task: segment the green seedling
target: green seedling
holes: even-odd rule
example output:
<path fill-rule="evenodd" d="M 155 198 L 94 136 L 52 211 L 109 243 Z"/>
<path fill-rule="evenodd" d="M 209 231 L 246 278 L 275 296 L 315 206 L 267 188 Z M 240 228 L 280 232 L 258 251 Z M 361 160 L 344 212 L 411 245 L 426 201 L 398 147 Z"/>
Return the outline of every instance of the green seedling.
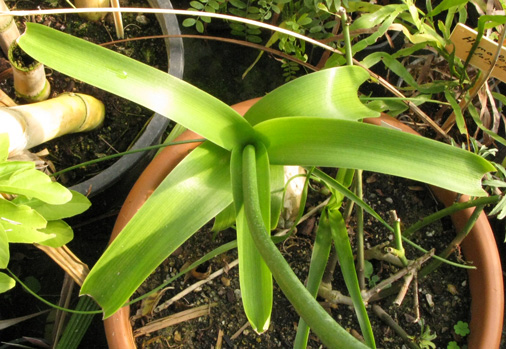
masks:
<path fill-rule="evenodd" d="M 454 324 L 454 329 L 455 333 L 463 337 L 467 336 L 470 332 L 469 326 L 467 322 L 459 321 L 458 322 L 455 326 Z"/>

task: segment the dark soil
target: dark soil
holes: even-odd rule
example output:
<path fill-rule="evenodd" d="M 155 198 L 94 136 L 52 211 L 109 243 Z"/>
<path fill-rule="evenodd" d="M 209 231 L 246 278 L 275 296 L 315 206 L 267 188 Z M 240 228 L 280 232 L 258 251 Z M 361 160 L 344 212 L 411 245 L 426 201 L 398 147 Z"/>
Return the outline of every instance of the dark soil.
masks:
<path fill-rule="evenodd" d="M 158 318 L 206 304 L 216 303 L 209 315 L 138 337 L 138 347 L 155 348 L 177 347 L 182 348 L 208 348 L 217 344 L 219 330 L 223 332 L 223 348 L 287 348 L 293 345 L 298 321 L 298 317 L 293 308 L 275 284 L 274 303 L 270 329 L 265 333 L 258 336 L 250 327 L 242 328 L 247 322 L 241 304 L 237 267 L 232 269 L 187 295 L 153 317 L 149 315 L 135 321 L 137 328 Z M 459 321 L 469 322 L 469 292 L 467 286 L 467 274 L 464 270 L 444 265 L 425 280 L 419 280 L 420 316 L 430 328 L 430 332 L 438 335 L 433 341 L 437 348 L 445 348 L 450 341 L 457 341 L 460 345 L 466 341 L 454 333 L 453 326 Z M 376 181 L 367 186 L 365 197 L 371 206 L 385 218 L 387 211 L 396 208 L 405 228 L 436 210 L 437 205 L 428 190 L 413 182 L 392 177 L 368 174 L 368 179 Z M 173 276 L 189 262 L 193 262 L 214 248 L 235 238 L 235 232 L 230 229 L 219 233 L 214 241 L 209 226 L 197 233 L 160 267 L 140 289 L 139 295 L 157 286 L 163 281 Z M 298 232 L 281 244 L 279 248 L 302 282 L 307 276 L 317 222 L 317 218 L 306 221 L 298 228 Z M 410 336 L 420 336 L 420 325 L 414 322 L 413 294 L 411 290 L 400 308 L 392 304 L 395 295 L 378 302 L 404 329 Z M 428 249 L 433 247 L 440 251 L 450 241 L 454 233 L 448 221 L 433 223 L 415 235 L 413 239 Z M 342 326 L 353 333 L 359 333 L 360 329 L 353 311 L 348 306 L 331 304 L 320 298 L 319 300 Z M 393 331 L 369 311 L 379 348 L 399 348 L 404 344 Z M 392 240 L 392 234 L 371 218 L 366 218 L 366 246 L 373 246 L 378 243 Z M 170 289 L 164 293 L 159 303 L 161 304 L 197 281 L 193 275 L 201 276 L 194 272 L 168 285 Z M 226 266 L 238 257 L 235 250 L 215 258 L 198 272 L 211 273 Z M 384 262 L 372 261 L 375 275 L 381 280 L 398 270 Z M 334 275 L 333 288 L 347 294 L 340 271 L 337 267 Z M 311 335 L 308 348 L 318 348 L 322 345 L 316 336 Z M 313 207 L 323 199 L 321 195 L 313 194 L 308 206 Z M 407 248 L 408 258 L 415 259 L 422 254 Z M 132 315 L 136 314 L 137 308 L 133 306 Z M 459 254 L 452 259 L 461 259 Z M 429 299 L 435 304 L 430 306 Z"/>

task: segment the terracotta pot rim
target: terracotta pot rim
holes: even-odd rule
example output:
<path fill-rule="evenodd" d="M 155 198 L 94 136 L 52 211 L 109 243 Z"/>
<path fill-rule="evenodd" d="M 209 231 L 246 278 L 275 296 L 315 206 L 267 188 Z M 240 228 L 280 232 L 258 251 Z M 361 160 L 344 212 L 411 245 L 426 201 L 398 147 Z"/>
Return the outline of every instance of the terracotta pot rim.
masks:
<path fill-rule="evenodd" d="M 472 318 L 470 323 L 471 333 L 468 339 L 468 345 L 469 349 L 499 348 L 502 332 L 502 326 L 504 310 L 504 294 L 501 263 L 494 235 L 485 213 L 483 212 L 474 227 L 462 244 L 463 251 L 467 259 L 475 262 L 478 270 L 470 270 L 469 275 L 472 300 L 471 305 Z M 194 143 L 175 146 L 167 148 L 155 158 L 142 174 L 132 189 L 119 215 L 111 237 L 111 242 L 126 223 L 168 173 L 183 159 L 186 154 L 198 145 Z M 135 348 L 132 331 L 129 320 L 129 311 L 126 307 L 105 321 L 106 331 L 109 347 L 118 349 Z M 406 132 L 418 134 L 411 129 L 393 118 L 383 115 L 379 118 L 365 120 L 367 122 L 379 125 L 381 121 L 386 122 Z M 451 205 L 455 200 L 456 194 L 440 188 L 431 188 L 439 200 L 446 205 Z M 451 217 L 456 229 L 460 229 L 465 223 L 472 212 L 473 208 L 457 212 Z M 258 99 L 253 99 L 238 104 L 233 107 L 240 113 L 245 111 Z M 188 130 L 177 140 L 186 140 L 200 138 L 194 133 Z"/>

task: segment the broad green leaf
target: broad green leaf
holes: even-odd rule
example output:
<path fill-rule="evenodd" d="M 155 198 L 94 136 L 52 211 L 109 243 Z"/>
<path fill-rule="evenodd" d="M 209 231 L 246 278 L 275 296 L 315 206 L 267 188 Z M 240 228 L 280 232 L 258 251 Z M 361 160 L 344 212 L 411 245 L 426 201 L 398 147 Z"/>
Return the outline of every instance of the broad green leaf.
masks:
<path fill-rule="evenodd" d="M 357 120 L 369 117 L 375 117 L 379 114 L 363 105 L 359 99 L 357 93 L 358 87 L 370 77 L 364 69 L 357 66 L 342 67 L 327 69 L 314 73 L 306 75 L 283 85 L 265 96 L 252 106 L 244 116 L 253 126 L 268 119 L 295 116 L 306 116 L 336 118 L 352 120 Z"/>
<path fill-rule="evenodd" d="M 29 169 L 25 167 L 23 170 L 19 170 L 10 175 L 9 177 L 0 179 L 0 192 L 11 194 L 24 195 L 31 198 L 35 198 L 51 204 L 63 204 L 71 200 L 72 196 L 70 191 L 59 183 L 51 181 L 50 177 L 42 172 L 37 170 L 34 168 Z"/>
<path fill-rule="evenodd" d="M 330 228 L 334 244 L 345 283 L 353 303 L 363 336 L 367 344 L 372 348 L 376 348 L 374 337 L 368 315 L 361 294 L 361 292 L 355 268 L 354 258 L 345 222 L 342 215 L 338 209 L 328 209 L 328 218 L 330 222 Z"/>
<path fill-rule="evenodd" d="M 12 175 L 18 172 L 26 171 L 31 169 L 35 169 L 35 166 L 33 162 L 21 161 L 4 161 L 0 162 L 0 181 L 9 179 Z"/>
<path fill-rule="evenodd" d="M 0 293 L 3 293 L 11 289 L 16 285 L 15 280 L 6 274 L 0 272 Z"/>
<path fill-rule="evenodd" d="M 78 192 L 71 190 L 72 199 L 64 204 L 58 205 L 52 205 L 37 199 L 32 198 L 32 199 L 20 196 L 15 198 L 12 202 L 29 206 L 34 209 L 48 221 L 61 219 L 71 217 L 79 214 L 87 210 L 91 205 L 91 203 L 87 197 Z"/>
<path fill-rule="evenodd" d="M 239 267 L 239 274 L 241 294 L 244 310 L 249 322 L 256 332 L 262 333 L 268 329 L 271 315 L 273 298 L 273 284 L 271 272 L 263 260 L 253 241 L 244 211 L 242 185 L 244 177 L 251 174 L 244 171 L 243 163 L 244 159 L 242 149 L 237 149 L 233 154 L 231 160 L 231 176 L 233 184 L 234 198 L 236 213 L 236 221 Z M 270 228 L 270 198 L 268 169 L 269 165 L 265 149 L 261 154 L 256 153 L 260 165 L 255 169 L 259 172 L 254 176 L 259 179 L 258 187 L 263 189 L 259 194 L 262 199 L 262 215 L 264 224 Z M 267 173 L 262 173 L 263 179 L 260 183 L 260 172 L 264 172 L 267 168 Z"/>
<path fill-rule="evenodd" d="M 390 129 L 351 121 L 317 118 L 292 117 L 269 120 L 255 126 L 256 131 L 264 137 L 271 164 L 288 165 L 340 167 L 369 170 L 417 180 L 461 193 L 478 196 L 486 195 L 481 186 L 481 180 L 484 174 L 495 169 L 488 161 L 470 152 L 435 141 Z"/>
<path fill-rule="evenodd" d="M 8 158 L 9 146 L 9 138 L 8 134 L 4 133 L 0 133 L 0 161 L 4 161 Z"/>
<path fill-rule="evenodd" d="M 93 268 L 81 288 L 81 294 L 89 294 L 104 310 L 106 319 L 122 306 L 139 286 L 160 263 L 201 227 L 229 205 L 232 201 L 229 167 L 229 153 L 209 142 L 205 143 L 194 150 L 182 161 L 160 185 L 112 243 Z"/>
<path fill-rule="evenodd" d="M 42 245 L 54 247 L 60 247 L 71 241 L 74 236 L 72 229 L 68 224 L 63 221 L 59 220 L 57 221 L 52 221 L 48 222 L 46 227 L 38 230 L 21 225 L 11 225 L 4 222 L 2 223 L 7 232 L 7 237 L 10 243 L 22 243 L 29 244 L 36 243 Z"/>
<path fill-rule="evenodd" d="M 39 230 L 42 232 L 53 237 L 52 238 L 39 242 L 42 245 L 53 247 L 59 247 L 65 245 L 73 239 L 73 231 L 71 227 L 67 223 L 62 220 L 57 220 L 53 221 L 49 221 L 46 228 Z"/>
<path fill-rule="evenodd" d="M 6 268 L 9 262 L 10 257 L 9 248 L 8 238 L 4 228 L 1 223 L 0 226 L 0 268 L 4 269 L 5 268 Z"/>
<path fill-rule="evenodd" d="M 28 206 L 24 205 L 19 205 L 7 200 L 0 199 L 0 224 L 10 223 L 11 225 L 29 228 L 32 229 L 40 229 L 46 227 L 47 221 L 35 210 Z"/>
<path fill-rule="evenodd" d="M 232 109 L 224 103 L 195 87 L 166 73 L 125 56 L 78 38 L 35 23 L 27 23 L 27 31 L 19 38 L 19 44 L 27 54 L 46 65 L 65 74 L 135 102 L 163 115 L 201 135 L 216 144 L 229 150 L 239 144 L 247 144 L 255 137 L 250 125 Z"/>

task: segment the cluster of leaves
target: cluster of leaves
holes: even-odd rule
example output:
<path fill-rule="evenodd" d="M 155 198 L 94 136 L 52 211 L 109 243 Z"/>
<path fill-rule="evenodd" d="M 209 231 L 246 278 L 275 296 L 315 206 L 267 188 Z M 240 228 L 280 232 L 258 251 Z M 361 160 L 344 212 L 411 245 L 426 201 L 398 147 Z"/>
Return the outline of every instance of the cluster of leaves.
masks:
<path fill-rule="evenodd" d="M 82 194 L 69 190 L 60 184 L 51 180 L 49 176 L 35 168 L 34 162 L 28 161 L 7 161 L 9 145 L 9 139 L 7 134 L 0 134 L 0 268 L 5 269 L 8 265 L 10 257 L 9 250 L 9 243 L 35 243 L 46 246 L 59 247 L 71 241 L 74 235 L 71 227 L 62 220 L 83 212 L 90 206 L 89 200 Z M 4 292 L 15 286 L 15 280 L 4 273 L 0 273 L 0 292 Z"/>
<path fill-rule="evenodd" d="M 334 15 L 320 8 L 317 3 L 312 1 L 268 0 L 245 1 L 239 0 L 195 0 L 190 2 L 190 10 L 234 15 L 240 17 L 263 22 L 269 21 L 283 28 L 318 39 L 326 39 L 332 35 L 332 31 L 336 26 L 337 22 Z M 308 60 L 305 42 L 288 35 L 275 33 L 266 41 L 267 48 L 277 42 L 280 50 L 304 62 Z M 260 43 L 264 42 L 261 31 L 257 26 L 235 22 L 229 22 L 231 34 L 253 43 Z M 203 16 L 196 18 L 188 18 L 183 21 L 182 25 L 186 27 L 194 27 L 201 34 L 205 29 L 204 23 L 211 23 L 211 18 Z M 284 62 L 283 68 L 287 82 L 297 76 L 298 66 Z M 340 1 L 328 0 L 325 8 L 339 8 Z"/>
<path fill-rule="evenodd" d="M 208 221 L 231 206 L 235 214 L 238 244 L 240 282 L 245 312 L 255 331 L 262 332 L 268 328 L 272 305 L 272 276 L 276 279 L 284 293 L 314 332 L 330 347 L 363 347 L 330 317 L 295 275 L 269 237 L 269 231 L 276 226 L 280 204 L 278 188 L 283 165 L 327 166 L 352 169 L 357 168 L 392 174 L 418 180 L 472 195 L 483 195 L 480 180 L 485 172 L 493 170 L 493 166 L 481 157 L 461 149 L 393 130 L 356 122 L 365 117 L 373 117 L 379 114 L 365 107 L 358 99 L 357 89 L 369 76 L 363 68 L 351 66 L 327 69 L 290 82 L 262 98 L 242 118 L 234 110 L 202 91 L 165 73 L 93 44 L 36 24 L 28 23 L 26 33 L 20 39 L 20 46 L 36 59 L 57 70 L 134 101 L 168 117 L 209 140 L 190 153 L 159 186 L 96 264 L 83 285 L 81 292 L 92 296 L 102 306 L 107 318 L 120 308 L 153 269 Z M 340 263 L 348 272 L 347 282 L 360 318 L 362 330 L 369 345 L 374 347 L 368 318 L 357 285 L 353 258 L 345 224 L 338 209 L 342 199 L 337 200 L 325 211 L 329 221 L 330 239 L 342 250 Z M 315 170 L 339 198 L 348 197 L 376 217 L 375 213 L 341 183 Z M 120 64 L 128 77 L 122 80 L 107 67 Z M 52 53 L 65 49 L 66 55 L 57 57 Z M 370 158 L 371 149 L 376 156 Z"/>

